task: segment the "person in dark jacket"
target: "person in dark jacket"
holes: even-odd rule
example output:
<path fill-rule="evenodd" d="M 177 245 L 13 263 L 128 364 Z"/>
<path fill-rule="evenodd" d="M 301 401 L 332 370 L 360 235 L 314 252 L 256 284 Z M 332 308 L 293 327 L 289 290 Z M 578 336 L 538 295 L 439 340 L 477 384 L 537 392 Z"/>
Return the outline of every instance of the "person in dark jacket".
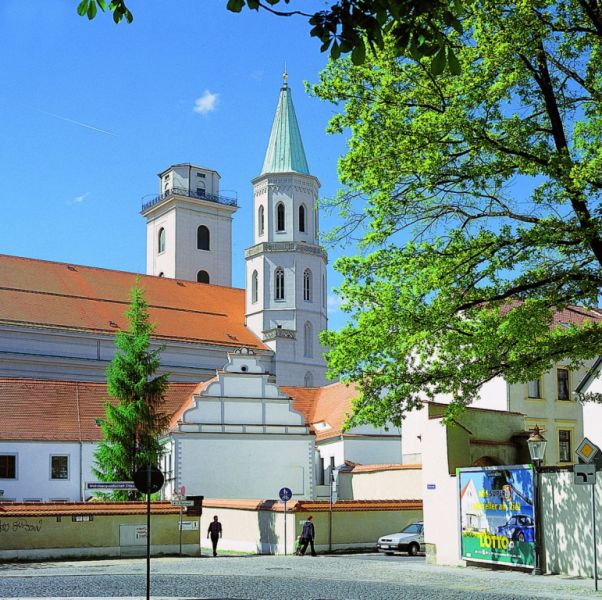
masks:
<path fill-rule="evenodd" d="M 207 538 L 211 537 L 212 544 L 213 548 L 213 556 L 216 557 L 217 555 L 217 547 L 218 541 L 222 536 L 222 524 L 218 521 L 218 517 L 216 514 L 210 524 L 208 529 Z"/>
<path fill-rule="evenodd" d="M 303 527 L 302 534 L 302 544 L 300 550 L 300 554 L 304 555 L 308 545 L 308 543 L 311 547 L 311 555 L 316 557 L 316 554 L 314 546 L 315 530 L 311 515 L 309 515 Z"/>

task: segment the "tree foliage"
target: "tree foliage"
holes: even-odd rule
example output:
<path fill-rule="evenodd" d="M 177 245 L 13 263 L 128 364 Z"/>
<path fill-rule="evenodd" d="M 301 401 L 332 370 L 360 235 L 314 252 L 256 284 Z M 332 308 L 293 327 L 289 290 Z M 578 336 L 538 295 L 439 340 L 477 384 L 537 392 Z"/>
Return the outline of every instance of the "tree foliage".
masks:
<path fill-rule="evenodd" d="M 127 315 L 129 330 L 118 332 L 115 343 L 118 350 L 107 370 L 108 394 L 118 402 L 105 402 L 106 417 L 101 426 L 103 438 L 95 454 L 96 464 L 94 471 L 101 481 L 116 481 L 131 480 L 136 470 L 148 464 L 158 465 L 163 449 L 158 437 L 166 426 L 169 418 L 161 409 L 168 384 L 167 374 L 155 376 L 160 363 L 159 359 L 160 349 L 153 350 L 149 348 L 154 325 L 149 321 L 148 307 L 144 297 L 143 289 L 136 285 L 131 291 L 129 309 Z M 116 492 L 114 497 L 128 496 L 131 500 L 137 496 L 137 492 L 129 493 Z"/>
<path fill-rule="evenodd" d="M 589 312 L 582 323 L 554 326 L 553 312 L 569 305 L 597 306 L 602 276 L 602 43 L 602 11 L 595 0 L 524 0 L 513 2 L 478 0 L 464 16 L 463 32 L 453 35 L 462 74 L 433 76 L 428 59 L 407 55 L 398 58 L 394 41 L 358 67 L 346 59 L 330 64 L 313 90 L 318 97 L 344 106 L 328 126 L 333 133 L 351 132 L 348 154 L 340 160 L 339 171 L 344 188 L 335 201 L 346 222 L 332 237 L 358 236 L 361 240 L 361 255 L 337 260 L 336 267 L 345 278 L 339 291 L 351 320 L 341 331 L 324 333 L 331 375 L 359 382 L 361 395 L 356 403 L 354 422 L 397 423 L 423 400 L 443 394 L 452 399 L 449 416 L 475 400 L 482 384 L 501 374 L 510 382 L 524 382 L 540 375 L 562 358 L 574 366 L 601 353 L 602 327 L 596 312 Z"/>
<path fill-rule="evenodd" d="M 255 11 L 264 10 L 280 17 L 300 16 L 307 18 L 311 36 L 320 40 L 322 53 L 329 50 L 331 59 L 337 59 L 340 55 L 350 53 L 354 64 L 364 64 L 367 49 L 375 50 L 384 48 L 384 35 L 389 34 L 394 41 L 393 46 L 398 56 L 407 51 L 418 57 L 433 57 L 434 68 L 443 70 L 447 64 L 452 72 L 457 72 L 459 64 L 455 56 L 453 47 L 448 41 L 449 30 L 462 31 L 460 18 L 465 6 L 473 0 L 335 0 L 328 9 L 312 12 L 300 10 L 277 10 L 276 5 L 302 6 L 301 0 L 228 0 L 227 9 L 233 12 L 241 12 L 245 7 Z M 96 17 L 98 9 L 112 11 L 114 22 L 119 23 L 123 18 L 132 23 L 133 17 L 124 0 L 81 0 L 78 6 L 78 13 L 91 19 Z"/>

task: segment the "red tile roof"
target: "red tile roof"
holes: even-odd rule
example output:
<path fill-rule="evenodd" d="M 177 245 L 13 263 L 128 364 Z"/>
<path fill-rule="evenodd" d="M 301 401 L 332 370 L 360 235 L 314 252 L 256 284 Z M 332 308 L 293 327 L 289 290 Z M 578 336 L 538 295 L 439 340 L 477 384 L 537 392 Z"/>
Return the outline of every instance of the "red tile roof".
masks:
<path fill-rule="evenodd" d="M 308 388 L 288 386 L 281 386 L 281 390 L 293 398 L 293 407 L 304 414 L 306 420 L 316 435 L 316 440 L 321 440 L 342 435 L 342 429 L 348 415 L 352 414 L 352 401 L 358 394 L 354 384 L 349 384 L 337 382 L 321 388 Z M 322 422 L 327 423 L 331 427 L 327 429 L 321 429 L 315 425 Z"/>
<path fill-rule="evenodd" d="M 422 464 L 371 464 L 361 465 L 357 464 L 359 465 L 354 465 L 350 471 L 353 473 L 372 472 L 392 471 L 399 470 L 422 470 Z"/>
<path fill-rule="evenodd" d="M 99 383 L 0 378 L 0 421 L 2 429 L 1 440 L 26 440 L 97 441 L 102 439 L 102 432 L 95 420 L 105 416 L 105 403 L 108 398 L 106 384 Z M 195 390 L 196 384 L 184 383 L 171 383 L 168 389 L 162 411 L 171 415 L 176 412 Z"/>
<path fill-rule="evenodd" d="M 412 500 L 402 500 L 392 499 L 390 500 L 338 500 L 332 507 L 333 512 L 360 511 L 409 510 L 422 510 L 422 500 L 418 499 Z M 207 499 L 203 501 L 203 508 L 220 509 L 259 510 L 278 512 L 284 512 L 284 504 L 276 500 L 262 500 L 220 499 Z M 326 512 L 330 510 L 330 502 L 318 500 L 293 500 L 287 506 L 287 512 L 301 513 L 305 512 L 309 513 Z"/>
<path fill-rule="evenodd" d="M 0 503 L 0 518 L 17 517 L 43 517 L 85 515 L 133 515 L 146 514 L 146 502 L 115 502 L 91 501 L 89 502 L 50 502 L 40 503 L 12 502 Z M 151 514 L 179 514 L 179 507 L 165 501 L 151 502 Z"/>
<path fill-rule="evenodd" d="M 151 319 L 156 325 L 155 337 L 159 338 L 238 347 L 267 348 L 244 324 L 244 290 L 226 287 L 97 268 L 4 255 L 0 255 L 0 323 L 89 331 L 114 334 L 117 329 L 128 327 L 125 315 L 129 304 L 129 293 L 138 276 L 145 293 Z"/>

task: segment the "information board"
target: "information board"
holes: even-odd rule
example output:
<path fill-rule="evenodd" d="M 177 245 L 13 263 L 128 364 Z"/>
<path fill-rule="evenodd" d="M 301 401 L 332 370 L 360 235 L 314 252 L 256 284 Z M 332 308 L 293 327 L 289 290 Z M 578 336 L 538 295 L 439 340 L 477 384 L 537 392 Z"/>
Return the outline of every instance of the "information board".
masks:
<path fill-rule="evenodd" d="M 535 566 L 535 535 L 533 470 L 530 465 L 513 465 L 494 467 L 474 467 L 458 469 L 459 495 L 461 527 L 461 558 L 465 560 L 520 566 Z"/>

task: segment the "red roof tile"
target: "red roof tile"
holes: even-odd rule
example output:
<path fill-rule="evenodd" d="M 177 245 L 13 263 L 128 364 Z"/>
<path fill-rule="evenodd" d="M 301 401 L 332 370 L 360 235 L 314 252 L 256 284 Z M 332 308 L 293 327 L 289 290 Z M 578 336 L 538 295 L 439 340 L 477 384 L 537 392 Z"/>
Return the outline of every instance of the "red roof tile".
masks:
<path fill-rule="evenodd" d="M 146 514 L 146 502 L 111 502 L 91 501 L 89 502 L 60 502 L 30 503 L 12 502 L 0 503 L 0 518 L 17 517 L 42 517 L 84 515 L 130 515 Z M 179 514 L 179 507 L 165 501 L 151 502 L 151 514 Z"/>
<path fill-rule="evenodd" d="M 30 440 L 97 441 L 102 439 L 102 432 L 95 420 L 105 416 L 105 403 L 108 398 L 106 384 L 100 383 L 0 378 L 0 422 L 2 426 L 1 440 Z M 196 384 L 184 383 L 171 383 L 168 389 L 162 411 L 170 415 L 176 412 L 195 389 Z"/>
<path fill-rule="evenodd" d="M 293 398 L 293 407 L 304 414 L 307 422 L 315 433 L 317 440 L 327 439 L 333 437 L 340 436 L 348 414 L 352 414 L 352 401 L 358 394 L 354 384 L 349 384 L 337 382 L 321 388 L 309 388 L 286 386 L 279 388 Z M 327 429 L 321 429 L 315 425 L 320 422 L 324 422 L 331 426 Z"/>
<path fill-rule="evenodd" d="M 254 334 L 244 326 L 244 290 L 226 287 L 97 268 L 4 255 L 0 255 L 0 322 L 14 324 L 111 333 L 128 326 L 125 315 L 129 305 L 129 293 L 138 276 L 145 293 L 151 319 L 156 325 L 155 337 L 159 338 L 238 347 L 266 348 Z"/>

